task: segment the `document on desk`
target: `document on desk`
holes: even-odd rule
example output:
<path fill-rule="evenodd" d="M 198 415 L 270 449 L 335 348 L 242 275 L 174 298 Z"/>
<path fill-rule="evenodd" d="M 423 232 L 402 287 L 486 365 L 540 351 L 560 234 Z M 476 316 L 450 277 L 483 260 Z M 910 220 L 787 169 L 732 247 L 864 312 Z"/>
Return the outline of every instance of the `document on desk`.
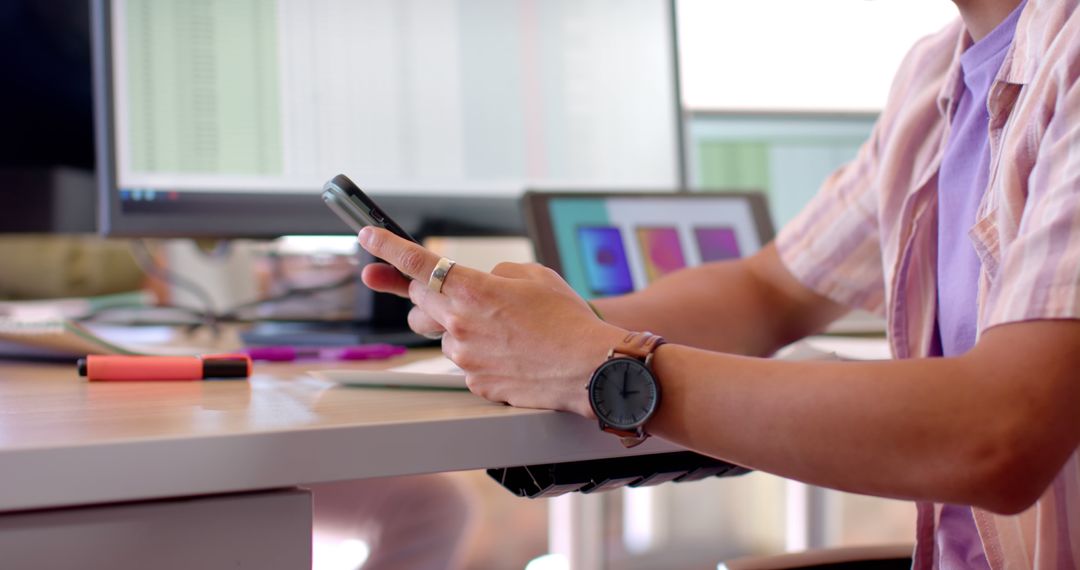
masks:
<path fill-rule="evenodd" d="M 858 337 L 826 336 L 822 335 L 810 337 L 792 344 L 779 351 L 774 357 L 781 360 L 798 361 L 829 360 L 887 360 L 891 358 L 889 343 L 884 337 L 874 337 L 866 338 Z"/>
<path fill-rule="evenodd" d="M 93 354 L 144 355 L 193 355 L 207 352 L 207 348 L 176 343 L 176 330 L 169 327 L 138 327 L 85 326 L 65 318 L 48 316 L 14 317 L 0 315 L 0 357 L 72 357 Z"/>
<path fill-rule="evenodd" d="M 439 356 L 384 370 L 367 370 L 345 369 L 311 371 L 312 375 L 345 385 L 373 387 L 395 387 L 421 389 L 445 389 L 466 390 L 465 375 L 453 362 L 443 356 Z"/>

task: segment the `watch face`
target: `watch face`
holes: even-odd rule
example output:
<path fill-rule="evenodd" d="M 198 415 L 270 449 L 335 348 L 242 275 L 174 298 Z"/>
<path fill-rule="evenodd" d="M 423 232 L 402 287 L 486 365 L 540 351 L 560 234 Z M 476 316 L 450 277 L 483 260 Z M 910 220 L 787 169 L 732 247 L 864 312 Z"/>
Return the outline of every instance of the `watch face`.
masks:
<path fill-rule="evenodd" d="M 606 424 L 619 429 L 633 429 L 644 423 L 651 415 L 657 406 L 658 398 L 657 384 L 651 372 L 641 361 L 631 358 L 614 358 L 606 362 L 596 370 L 589 385 L 591 405 L 598 418 Z"/>

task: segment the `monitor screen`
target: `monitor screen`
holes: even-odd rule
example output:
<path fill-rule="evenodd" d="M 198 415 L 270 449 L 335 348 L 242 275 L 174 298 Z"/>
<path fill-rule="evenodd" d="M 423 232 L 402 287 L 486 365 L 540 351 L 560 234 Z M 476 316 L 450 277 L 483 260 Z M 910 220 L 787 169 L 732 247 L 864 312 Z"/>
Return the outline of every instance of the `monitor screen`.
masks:
<path fill-rule="evenodd" d="M 103 185 L 102 230 L 114 234 L 171 235 L 276 235 L 286 233 L 342 233 L 349 230 L 326 213 L 318 196 L 323 182 L 345 172 L 405 225 L 420 218 L 454 218 L 461 227 L 521 225 L 515 206 L 525 188 L 676 188 L 682 185 L 681 134 L 672 0 L 244 0 L 97 0 L 95 10 L 99 151 Z"/>

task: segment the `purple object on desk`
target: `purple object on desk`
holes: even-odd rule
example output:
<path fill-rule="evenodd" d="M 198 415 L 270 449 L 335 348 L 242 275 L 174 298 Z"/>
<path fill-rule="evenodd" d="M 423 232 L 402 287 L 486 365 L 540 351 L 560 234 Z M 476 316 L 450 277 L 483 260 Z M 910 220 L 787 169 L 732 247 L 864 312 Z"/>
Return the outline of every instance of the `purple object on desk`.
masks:
<path fill-rule="evenodd" d="M 406 347 L 387 344 L 371 344 L 358 346 L 336 347 L 277 346 L 253 347 L 244 350 L 254 361 L 289 362 L 302 359 L 347 361 L 358 360 L 370 360 L 385 359 L 405 353 Z"/>

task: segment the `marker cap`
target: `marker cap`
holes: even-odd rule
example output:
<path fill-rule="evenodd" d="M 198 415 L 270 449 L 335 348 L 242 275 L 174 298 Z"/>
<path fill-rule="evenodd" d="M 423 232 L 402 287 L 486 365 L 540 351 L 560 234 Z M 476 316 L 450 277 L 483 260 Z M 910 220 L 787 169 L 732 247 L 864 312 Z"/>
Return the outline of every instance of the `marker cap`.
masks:
<path fill-rule="evenodd" d="M 250 375 L 251 365 L 251 359 L 246 355 L 241 356 L 225 357 L 204 357 L 203 362 L 203 378 L 245 378 Z"/>

